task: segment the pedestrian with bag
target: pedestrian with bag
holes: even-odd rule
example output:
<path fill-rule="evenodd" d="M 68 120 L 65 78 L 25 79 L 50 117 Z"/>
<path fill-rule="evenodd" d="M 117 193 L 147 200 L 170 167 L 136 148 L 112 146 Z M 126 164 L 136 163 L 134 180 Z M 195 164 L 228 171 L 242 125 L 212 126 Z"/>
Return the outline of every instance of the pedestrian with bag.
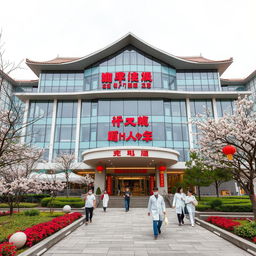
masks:
<path fill-rule="evenodd" d="M 195 221 L 195 206 L 199 205 L 198 204 L 198 202 L 193 194 L 193 191 L 191 190 L 190 189 L 187 193 L 186 199 L 185 201 L 189 216 L 190 222 L 192 227 L 194 227 Z"/>
<path fill-rule="evenodd" d="M 166 209 L 164 199 L 158 192 L 158 188 L 154 186 L 153 190 L 153 194 L 154 195 L 150 196 L 148 204 L 148 216 L 150 216 L 151 215 L 153 219 L 153 229 L 154 237 L 155 241 L 157 239 L 159 234 L 161 234 L 161 229 L 162 223 L 166 214 Z M 166 222 L 168 222 L 167 219 Z"/>
<path fill-rule="evenodd" d="M 183 190 L 180 186 L 177 190 L 177 191 L 174 196 L 172 206 L 174 208 L 176 208 L 176 212 L 179 224 L 180 227 L 182 223 L 183 224 L 184 224 L 185 204 L 186 195 L 183 192 Z"/>
<path fill-rule="evenodd" d="M 126 187 L 126 189 L 123 196 L 124 198 L 125 211 L 128 212 L 130 207 L 130 203 L 131 193 L 129 187 Z"/>
<path fill-rule="evenodd" d="M 103 211 L 106 212 L 107 206 L 108 208 L 109 196 L 106 190 L 103 191 L 105 192 L 101 195 L 101 199 L 103 204 Z"/>
<path fill-rule="evenodd" d="M 92 189 L 89 189 L 88 193 L 86 194 L 84 199 L 85 201 L 85 214 L 86 216 L 85 223 L 87 226 L 90 220 L 90 224 L 92 222 L 93 212 L 94 208 L 96 208 L 96 198 L 92 191 Z"/>

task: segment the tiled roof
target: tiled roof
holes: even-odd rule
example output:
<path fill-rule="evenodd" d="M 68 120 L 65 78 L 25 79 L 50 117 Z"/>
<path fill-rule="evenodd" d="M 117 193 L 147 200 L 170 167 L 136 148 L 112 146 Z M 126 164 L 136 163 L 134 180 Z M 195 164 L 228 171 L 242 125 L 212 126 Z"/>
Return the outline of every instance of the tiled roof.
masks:
<path fill-rule="evenodd" d="M 48 61 L 35 61 L 27 59 L 26 60 L 27 63 L 40 64 L 59 64 L 71 62 L 77 60 L 81 59 L 77 57 L 57 57 L 53 59 Z"/>
<path fill-rule="evenodd" d="M 211 60 L 206 58 L 202 56 L 187 56 L 183 57 L 179 56 L 177 57 L 188 61 L 189 61 L 201 63 L 213 63 L 224 62 L 233 60 L 233 58 L 228 59 L 224 60 Z"/>

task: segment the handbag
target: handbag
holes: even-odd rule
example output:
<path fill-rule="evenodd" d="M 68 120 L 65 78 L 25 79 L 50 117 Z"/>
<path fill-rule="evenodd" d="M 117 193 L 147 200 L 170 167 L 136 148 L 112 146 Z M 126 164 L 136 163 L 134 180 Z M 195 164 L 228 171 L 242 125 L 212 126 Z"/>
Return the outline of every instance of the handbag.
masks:
<path fill-rule="evenodd" d="M 167 216 L 165 216 L 164 219 L 164 224 L 166 225 L 170 224 L 169 223 Z"/>
<path fill-rule="evenodd" d="M 194 206 L 198 206 L 198 201 L 195 199 L 193 202 Z"/>

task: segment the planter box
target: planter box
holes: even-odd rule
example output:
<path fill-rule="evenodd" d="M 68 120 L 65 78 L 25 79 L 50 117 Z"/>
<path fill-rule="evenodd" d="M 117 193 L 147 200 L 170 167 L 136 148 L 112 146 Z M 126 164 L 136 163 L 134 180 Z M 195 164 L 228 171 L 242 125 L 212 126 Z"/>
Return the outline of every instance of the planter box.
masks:
<path fill-rule="evenodd" d="M 256 244 L 240 237 L 230 232 L 216 226 L 203 220 L 196 218 L 196 223 L 201 226 L 205 228 L 210 231 L 226 240 L 243 249 L 249 253 L 256 256 Z"/>
<path fill-rule="evenodd" d="M 52 235 L 46 238 L 40 242 L 28 249 L 24 252 L 18 255 L 21 256 L 39 256 L 43 254 L 44 253 L 55 244 L 68 235 L 84 223 L 85 217 L 83 216 L 71 224 L 55 233 Z"/>

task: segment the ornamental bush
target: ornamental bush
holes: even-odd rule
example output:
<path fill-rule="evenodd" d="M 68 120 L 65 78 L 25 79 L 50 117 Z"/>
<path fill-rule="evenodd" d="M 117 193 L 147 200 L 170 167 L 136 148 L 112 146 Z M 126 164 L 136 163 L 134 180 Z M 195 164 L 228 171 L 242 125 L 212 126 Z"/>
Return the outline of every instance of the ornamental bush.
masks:
<path fill-rule="evenodd" d="M 36 209 L 30 209 L 32 210 L 27 210 L 23 211 L 23 214 L 26 216 L 36 216 L 40 215 L 40 211 Z"/>
<path fill-rule="evenodd" d="M 66 205 L 70 205 L 72 207 L 80 208 L 84 206 L 84 202 L 81 198 L 77 197 L 56 197 L 58 198 L 54 198 L 51 204 L 52 204 L 52 207 L 61 208 Z M 45 198 L 41 200 L 41 206 L 44 207 L 49 207 L 49 204 L 51 200 L 51 198 Z"/>
<path fill-rule="evenodd" d="M 13 243 L 5 242 L 1 244 L 0 245 L 0 256 L 15 256 L 16 254 L 16 248 L 17 250 L 16 246 L 13 245 Z"/>
<path fill-rule="evenodd" d="M 218 207 L 216 207 L 216 210 L 226 212 L 252 212 L 252 205 L 247 203 L 246 204 L 234 205 L 222 205 Z"/>
<path fill-rule="evenodd" d="M 101 195 L 101 190 L 99 186 L 96 191 L 96 195 Z"/>
<path fill-rule="evenodd" d="M 212 201 L 211 200 L 210 205 L 211 209 L 215 209 L 216 207 L 220 207 L 222 205 L 222 201 L 220 199 L 216 199 Z"/>
<path fill-rule="evenodd" d="M 23 202 L 36 203 L 40 203 L 43 198 L 50 197 L 50 195 L 48 194 L 25 194 L 27 195 L 23 195 L 21 201 Z"/>
<path fill-rule="evenodd" d="M 205 211 L 210 209 L 210 206 L 209 205 L 205 205 L 199 204 L 200 205 L 196 206 L 196 210 L 199 211 Z"/>
<path fill-rule="evenodd" d="M 247 223 L 249 224 L 245 224 L 238 227 L 235 227 L 234 232 L 236 234 L 239 236 L 244 237 L 242 238 L 247 238 L 251 239 L 255 237 L 256 236 L 256 232 L 255 223 Z"/>

